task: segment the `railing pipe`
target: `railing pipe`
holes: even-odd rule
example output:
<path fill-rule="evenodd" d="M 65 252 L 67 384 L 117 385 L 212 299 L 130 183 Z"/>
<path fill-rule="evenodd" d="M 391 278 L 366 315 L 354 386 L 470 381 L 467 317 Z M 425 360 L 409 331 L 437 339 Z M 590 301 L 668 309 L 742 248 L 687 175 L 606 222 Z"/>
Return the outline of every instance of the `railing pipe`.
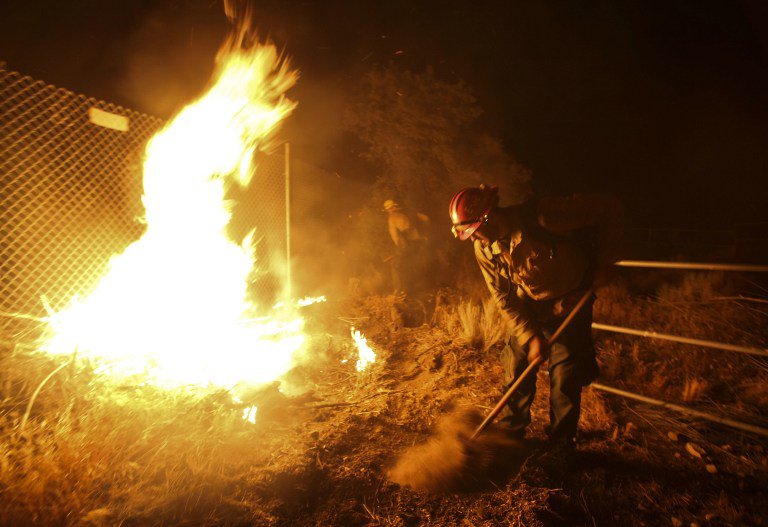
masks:
<path fill-rule="evenodd" d="M 689 270 L 731 271 L 752 272 L 768 272 L 768 265 L 736 264 L 708 263 L 676 262 L 654 261 L 632 260 L 622 260 L 615 262 L 616 266 L 626 267 L 653 268 Z"/>
<path fill-rule="evenodd" d="M 762 427 L 701 411 L 684 406 L 644 396 L 636 393 L 623 390 L 597 383 L 593 383 L 589 386 L 598 390 L 603 391 L 648 404 L 658 406 L 684 414 L 700 418 L 740 430 L 753 433 L 764 436 L 768 436 L 768 429 Z"/>
<path fill-rule="evenodd" d="M 593 329 L 626 334 L 675 342 L 711 348 L 766 357 L 768 357 L 768 350 L 759 348 L 731 344 L 666 334 L 648 330 L 640 330 L 598 323 L 592 323 Z"/>

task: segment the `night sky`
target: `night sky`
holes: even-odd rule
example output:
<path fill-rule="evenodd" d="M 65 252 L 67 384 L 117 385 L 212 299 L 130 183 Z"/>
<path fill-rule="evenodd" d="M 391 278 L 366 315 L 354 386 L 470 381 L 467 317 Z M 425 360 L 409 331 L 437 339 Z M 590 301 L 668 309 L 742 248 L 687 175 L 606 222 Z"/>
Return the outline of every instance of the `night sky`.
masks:
<path fill-rule="evenodd" d="M 339 135 L 338 116 L 350 86 L 370 66 L 395 61 L 417 70 L 430 64 L 445 79 L 463 79 L 472 87 L 484 112 L 483 125 L 502 138 L 508 150 L 532 170 L 540 192 L 605 191 L 619 195 L 628 205 L 636 225 L 666 227 L 728 227 L 738 222 L 768 220 L 768 4 L 759 0 L 730 1 L 583 1 L 435 2 L 318 0 L 299 2 L 254 2 L 259 27 L 292 57 L 303 76 L 293 95 L 301 104 L 287 131 L 299 157 L 338 172 L 328 148 Z M 10 68 L 57 85 L 166 118 L 203 89 L 210 74 L 216 50 L 229 29 L 219 1 L 126 0 L 10 1 L 0 8 L 0 59 Z"/>

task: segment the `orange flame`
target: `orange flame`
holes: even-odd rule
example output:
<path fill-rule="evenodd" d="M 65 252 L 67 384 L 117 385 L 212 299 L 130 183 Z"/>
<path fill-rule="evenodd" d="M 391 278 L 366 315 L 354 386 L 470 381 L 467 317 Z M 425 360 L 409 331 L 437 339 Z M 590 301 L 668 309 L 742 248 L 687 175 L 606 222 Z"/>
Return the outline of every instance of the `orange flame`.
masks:
<path fill-rule="evenodd" d="M 364 371 L 370 363 L 376 362 L 376 355 L 372 348 L 368 345 L 366 337 L 358 330 L 353 327 L 351 329 L 351 334 L 358 351 L 358 359 L 356 363 L 356 370 L 360 372 Z"/>
<path fill-rule="evenodd" d="M 121 254 L 112 257 L 107 273 L 86 299 L 73 298 L 67 308 L 49 316 L 49 337 L 41 349 L 56 354 L 77 353 L 95 360 L 102 371 L 120 376 L 139 375 L 143 381 L 165 386 L 193 385 L 230 387 L 239 382 L 254 384 L 273 380 L 291 368 L 292 359 L 303 343 L 302 321 L 292 309 L 267 314 L 257 313 L 246 292 L 254 262 L 250 235 L 240 243 L 232 242 L 224 232 L 231 215 L 225 196 L 225 186 L 230 182 L 247 185 L 253 174 L 252 157 L 296 105 L 283 96 L 299 77 L 272 45 L 257 45 L 242 50 L 243 32 L 221 50 L 212 86 L 201 98 L 183 109 L 147 146 L 143 172 L 146 233 Z"/>

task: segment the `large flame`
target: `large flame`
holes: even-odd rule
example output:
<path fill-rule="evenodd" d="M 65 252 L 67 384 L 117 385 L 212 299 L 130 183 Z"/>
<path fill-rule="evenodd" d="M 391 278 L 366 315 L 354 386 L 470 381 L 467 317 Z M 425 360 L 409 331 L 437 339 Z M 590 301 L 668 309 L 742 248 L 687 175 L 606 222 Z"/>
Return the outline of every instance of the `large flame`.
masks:
<path fill-rule="evenodd" d="M 202 385 L 231 386 L 239 382 L 258 383 L 273 380 L 290 368 L 293 355 L 303 344 L 302 321 L 291 308 L 259 314 L 249 299 L 247 289 L 254 262 L 250 235 L 240 244 L 231 241 L 224 232 L 231 215 L 225 199 L 225 186 L 231 182 L 247 185 L 253 173 L 252 155 L 296 105 L 282 96 L 298 78 L 272 45 L 258 45 L 242 50 L 242 34 L 220 51 L 217 71 L 211 88 L 196 102 L 186 107 L 148 143 L 143 171 L 146 233 L 121 254 L 113 257 L 107 273 L 85 300 L 74 299 L 65 310 L 50 315 L 49 322 L 50 335 L 42 349 L 57 354 L 74 353 L 96 359 L 103 371 L 119 375 L 140 375 L 145 382 L 161 385 Z"/>

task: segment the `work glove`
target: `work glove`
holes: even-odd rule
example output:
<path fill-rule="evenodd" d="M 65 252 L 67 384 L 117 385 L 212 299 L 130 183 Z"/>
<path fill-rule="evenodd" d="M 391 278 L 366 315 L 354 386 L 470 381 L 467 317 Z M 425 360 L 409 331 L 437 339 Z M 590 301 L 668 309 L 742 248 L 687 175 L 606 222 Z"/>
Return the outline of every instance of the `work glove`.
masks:
<path fill-rule="evenodd" d="M 550 348 L 549 344 L 542 334 L 536 334 L 530 339 L 526 345 L 527 351 L 527 358 L 529 364 L 538 358 L 542 358 L 542 362 L 548 361 L 550 354 Z"/>

